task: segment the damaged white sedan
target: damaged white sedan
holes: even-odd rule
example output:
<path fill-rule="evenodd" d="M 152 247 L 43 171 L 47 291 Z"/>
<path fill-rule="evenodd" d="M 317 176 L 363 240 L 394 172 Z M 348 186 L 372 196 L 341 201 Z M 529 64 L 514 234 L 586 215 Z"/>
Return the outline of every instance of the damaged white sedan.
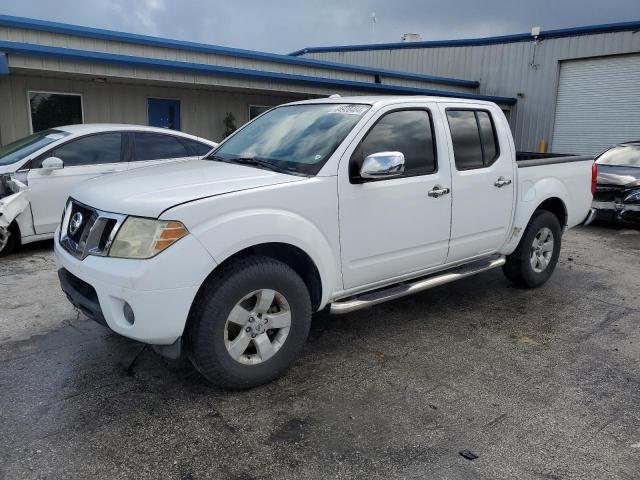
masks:
<path fill-rule="evenodd" d="M 0 148 L 0 256 L 6 255 L 22 244 L 52 238 L 70 190 L 79 183 L 97 176 L 173 161 L 199 159 L 217 145 L 213 141 L 171 130 L 144 126 L 105 124 L 83 124 L 56 128 L 36 133 Z"/>

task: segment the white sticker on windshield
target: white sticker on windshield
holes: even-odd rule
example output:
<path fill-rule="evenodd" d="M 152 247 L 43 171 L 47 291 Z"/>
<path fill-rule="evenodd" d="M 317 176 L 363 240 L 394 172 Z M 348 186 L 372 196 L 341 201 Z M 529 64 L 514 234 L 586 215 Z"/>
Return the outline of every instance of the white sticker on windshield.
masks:
<path fill-rule="evenodd" d="M 61 134 L 57 134 L 53 133 L 55 134 L 47 134 L 45 138 L 53 140 L 57 140 L 62 138 L 65 136 Z"/>
<path fill-rule="evenodd" d="M 338 113 L 354 115 L 360 115 L 368 110 L 369 106 L 356 104 L 341 104 L 343 105 L 338 105 L 331 110 L 330 113 Z"/>

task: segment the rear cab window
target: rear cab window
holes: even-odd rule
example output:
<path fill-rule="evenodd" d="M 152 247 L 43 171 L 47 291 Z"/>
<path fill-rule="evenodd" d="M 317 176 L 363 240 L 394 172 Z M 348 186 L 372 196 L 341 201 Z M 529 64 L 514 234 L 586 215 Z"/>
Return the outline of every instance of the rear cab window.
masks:
<path fill-rule="evenodd" d="M 486 110 L 466 109 L 447 109 L 446 111 L 454 153 L 456 170 L 468 170 L 488 167 L 493 164 L 499 155 L 499 147 L 494 123 L 490 113 Z"/>

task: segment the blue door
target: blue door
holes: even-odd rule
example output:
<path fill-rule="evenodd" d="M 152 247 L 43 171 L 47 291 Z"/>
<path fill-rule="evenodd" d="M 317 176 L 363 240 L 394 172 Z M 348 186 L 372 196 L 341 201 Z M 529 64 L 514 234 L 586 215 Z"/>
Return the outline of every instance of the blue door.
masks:
<path fill-rule="evenodd" d="M 180 122 L 180 101 L 176 100 L 149 98 L 148 101 L 148 119 L 150 127 L 151 126 L 171 129 L 180 131 L 181 127 Z"/>

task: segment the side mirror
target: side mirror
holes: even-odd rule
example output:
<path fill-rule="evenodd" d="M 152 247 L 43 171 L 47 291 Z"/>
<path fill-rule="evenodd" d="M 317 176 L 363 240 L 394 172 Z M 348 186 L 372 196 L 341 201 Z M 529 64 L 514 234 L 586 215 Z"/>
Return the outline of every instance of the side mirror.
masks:
<path fill-rule="evenodd" d="M 60 169 L 64 168 L 64 164 L 63 160 L 57 157 L 49 157 L 42 161 L 42 169 L 47 171 L 51 171 Z"/>
<path fill-rule="evenodd" d="M 391 178 L 401 176 L 404 172 L 405 159 L 402 152 L 391 152 L 380 152 L 369 155 L 364 159 L 360 172 L 360 178 L 367 180 Z"/>

